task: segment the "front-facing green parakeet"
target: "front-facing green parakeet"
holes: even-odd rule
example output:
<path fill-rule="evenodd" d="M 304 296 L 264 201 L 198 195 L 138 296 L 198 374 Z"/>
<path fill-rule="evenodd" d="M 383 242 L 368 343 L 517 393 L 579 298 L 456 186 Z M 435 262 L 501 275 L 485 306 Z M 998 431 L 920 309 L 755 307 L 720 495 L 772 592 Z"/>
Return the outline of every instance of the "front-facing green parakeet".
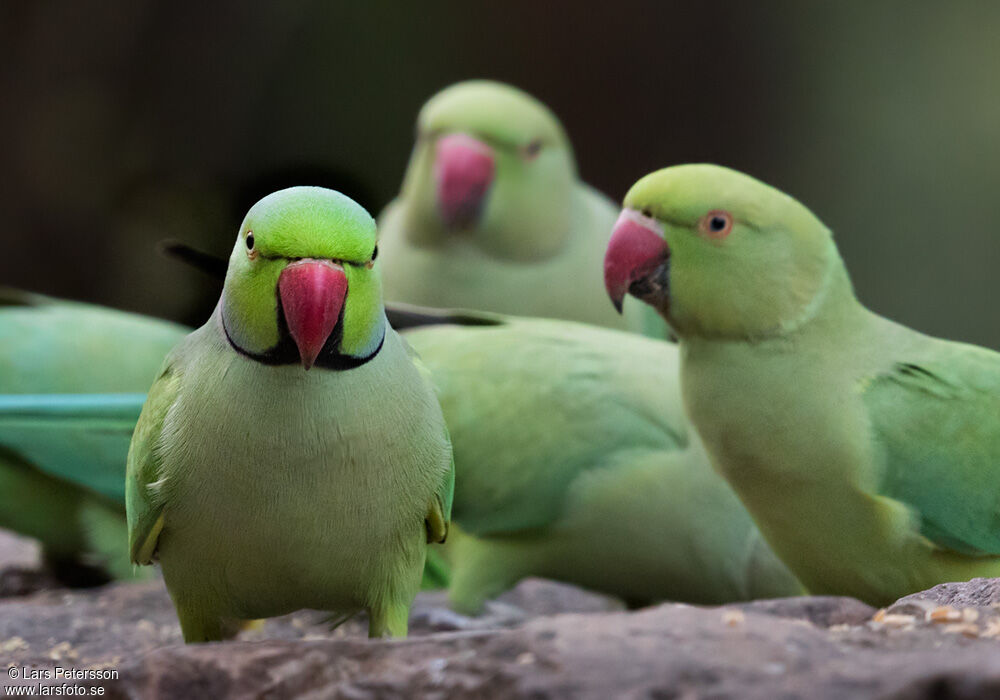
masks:
<path fill-rule="evenodd" d="M 57 300 L 12 290 L 0 290 L 0 526 L 37 539 L 41 543 L 44 557 L 59 578 L 67 583 L 92 582 L 93 576 L 83 576 L 91 566 L 118 578 L 132 578 L 134 568 L 129 562 L 122 487 L 122 473 L 139 403 L 167 352 L 187 332 L 183 327 L 164 321 L 87 304 Z"/>
<path fill-rule="evenodd" d="M 808 209 L 789 196 L 740 173 L 708 164 L 667 168 L 644 177 L 630 189 L 607 251 L 604 277 L 615 304 L 628 292 L 656 307 L 681 339 L 681 377 L 685 405 L 717 468 L 733 486 L 776 551 L 812 593 L 851 595 L 879 606 L 942 582 L 1000 574 L 1000 353 L 929 337 L 873 314 L 859 302 L 830 232 Z"/>
<path fill-rule="evenodd" d="M 430 370 L 452 435 L 456 465 L 455 530 L 446 551 L 452 569 L 450 598 L 460 612 L 475 613 L 487 597 L 496 596 L 525 576 L 544 576 L 603 591 L 637 604 L 667 599 L 709 604 L 800 594 L 801 586 L 773 554 L 730 487 L 712 469 L 700 441 L 684 414 L 679 388 L 677 347 L 670 343 L 572 322 L 495 317 L 491 322 L 473 326 L 437 325 L 405 333 Z"/>
<path fill-rule="evenodd" d="M 126 495 L 132 559 L 142 565 L 158 558 L 187 642 L 221 639 L 234 631 L 239 620 L 280 615 L 303 607 L 346 613 L 367 609 L 370 635 L 406 635 L 409 606 L 420 584 L 427 542 L 445 539 L 454 479 L 448 435 L 434 392 L 407 345 L 386 323 L 377 268 L 375 222 L 359 205 L 335 191 L 298 186 L 271 194 L 252 207 L 241 225 L 218 307 L 205 325 L 185 338 L 168 356 L 143 408 L 128 455 Z"/>
<path fill-rule="evenodd" d="M 578 179 L 572 148 L 561 123 L 545 105 L 514 87 L 490 81 L 472 81 L 455 84 L 434 96 L 422 109 L 417 120 L 417 139 L 399 196 L 379 215 L 379 240 L 387 301 L 435 307 L 467 308 L 521 315 L 575 320 L 663 337 L 667 330 L 661 319 L 641 304 L 629 304 L 625 319 L 616 316 L 608 305 L 600 284 L 601 261 L 608 233 L 618 212 L 611 201 Z"/>

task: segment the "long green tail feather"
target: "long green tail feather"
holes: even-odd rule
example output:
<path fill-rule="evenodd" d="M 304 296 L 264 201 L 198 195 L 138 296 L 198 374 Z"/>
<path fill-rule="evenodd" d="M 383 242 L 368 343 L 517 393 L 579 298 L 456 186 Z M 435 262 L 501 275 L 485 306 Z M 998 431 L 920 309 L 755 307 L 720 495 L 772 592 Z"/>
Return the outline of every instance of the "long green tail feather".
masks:
<path fill-rule="evenodd" d="M 78 394 L 0 395 L 0 444 L 46 473 L 99 493 L 120 503 L 124 502 L 124 480 L 125 462 L 132 433 L 145 399 L 145 394 Z"/>

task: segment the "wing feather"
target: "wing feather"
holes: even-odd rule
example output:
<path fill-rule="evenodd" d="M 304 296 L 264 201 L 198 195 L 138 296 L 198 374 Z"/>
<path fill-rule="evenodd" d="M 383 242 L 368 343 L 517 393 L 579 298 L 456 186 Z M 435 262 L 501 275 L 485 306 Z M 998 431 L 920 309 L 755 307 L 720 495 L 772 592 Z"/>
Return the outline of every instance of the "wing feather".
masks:
<path fill-rule="evenodd" d="M 47 474 L 99 493 L 124 505 L 122 485 L 129 442 L 145 398 L 145 394 L 0 394 L 0 444 L 22 457 L 26 461 Z"/>
<path fill-rule="evenodd" d="M 151 388 L 136 427 L 128 454 L 125 485 L 125 492 L 129 533 L 129 548 L 131 560 L 137 564 L 150 564 L 154 557 L 158 536 L 164 524 L 163 515 L 163 503 L 159 492 L 164 477 L 160 455 L 162 431 L 168 412 L 177 399 L 181 378 L 168 359 L 166 367 Z"/>
<path fill-rule="evenodd" d="M 410 331 L 406 335 L 430 370 L 453 441 L 457 480 L 453 517 L 462 530 L 478 536 L 529 531 L 550 526 L 561 518 L 575 482 L 590 471 L 616 468 L 627 454 L 676 450 L 688 442 L 677 383 L 676 347 L 666 343 L 574 323 L 512 319 L 500 325 L 475 327 L 441 326 Z"/>
<path fill-rule="evenodd" d="M 884 468 L 882 476 L 883 494 L 909 505 L 919 515 L 922 534 L 940 547 L 973 556 L 1000 554 L 1000 354 L 970 345 L 936 341 L 928 355 L 898 362 L 887 371 L 866 382 L 863 395 Z"/>

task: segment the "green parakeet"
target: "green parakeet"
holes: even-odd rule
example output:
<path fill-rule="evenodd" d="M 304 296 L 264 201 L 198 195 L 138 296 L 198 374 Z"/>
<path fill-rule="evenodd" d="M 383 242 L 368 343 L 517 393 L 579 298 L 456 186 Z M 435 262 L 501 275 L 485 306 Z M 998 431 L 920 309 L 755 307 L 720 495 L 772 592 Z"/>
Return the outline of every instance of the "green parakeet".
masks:
<path fill-rule="evenodd" d="M 474 614 L 486 600 L 531 575 L 558 579 L 613 594 L 637 604 L 667 599 L 709 604 L 799 594 L 802 588 L 770 550 L 730 487 L 712 470 L 701 443 L 684 415 L 679 391 L 677 346 L 637 335 L 570 322 L 496 317 L 491 324 L 474 326 L 441 325 L 411 330 L 405 334 L 431 371 L 452 437 L 457 473 L 454 512 L 455 530 L 445 553 L 452 567 L 450 597 L 457 610 Z"/>
<path fill-rule="evenodd" d="M 488 81 L 473 81 L 456 84 L 434 96 L 419 112 L 417 139 L 399 197 L 380 214 L 379 233 L 386 297 L 390 301 L 435 307 L 468 308 L 522 315 L 576 320 L 614 328 L 625 328 L 664 338 L 667 329 L 661 319 L 641 304 L 629 304 L 626 320 L 616 316 L 607 303 L 600 282 L 601 258 L 618 210 L 606 197 L 579 181 L 571 146 L 562 125 L 547 107 L 515 87 Z"/>
<path fill-rule="evenodd" d="M 859 302 L 830 232 L 808 209 L 790 197 L 741 173 L 708 164 L 667 168 L 644 177 L 630 189 L 607 251 L 605 273 L 608 292 L 617 304 L 627 291 L 657 308 L 681 339 L 681 379 L 685 405 L 717 468 L 735 488 L 769 542 L 811 592 L 854 596 L 878 606 L 942 582 L 1000 575 L 1000 354 L 983 348 L 928 337 L 872 313 Z"/>
<path fill-rule="evenodd" d="M 386 323 L 377 268 L 375 222 L 362 208 L 344 195 L 320 188 L 300 187 L 277 191 L 252 207 L 240 227 L 220 301 L 208 323 L 185 338 L 168 356 L 143 408 L 128 455 L 126 493 L 131 556 L 140 565 L 158 558 L 187 642 L 217 640 L 234 632 L 240 620 L 278 615 L 304 607 L 347 613 L 367 609 L 370 635 L 406 636 L 409 607 L 420 584 L 427 542 L 445 539 L 454 479 L 448 433 L 431 385 L 405 343 Z"/>
<path fill-rule="evenodd" d="M 131 578 L 134 569 L 129 562 L 121 474 L 142 396 L 166 353 L 187 332 L 180 325 L 86 304 L 59 301 L 12 290 L 0 290 L 0 526 L 40 540 L 44 557 L 59 578 L 69 583 L 92 582 L 85 569 L 93 566 L 119 578 Z"/>

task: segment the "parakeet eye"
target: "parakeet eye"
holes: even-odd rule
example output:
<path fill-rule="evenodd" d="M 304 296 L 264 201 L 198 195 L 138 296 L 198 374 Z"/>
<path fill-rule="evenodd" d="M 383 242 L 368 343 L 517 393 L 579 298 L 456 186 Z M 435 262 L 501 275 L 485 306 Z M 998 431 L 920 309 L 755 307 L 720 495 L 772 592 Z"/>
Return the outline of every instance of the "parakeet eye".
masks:
<path fill-rule="evenodd" d="M 699 223 L 699 227 L 704 234 L 713 238 L 723 238 L 729 235 L 733 226 L 733 220 L 732 215 L 725 211 L 719 210 L 713 210 L 706 214 Z"/>
<path fill-rule="evenodd" d="M 367 269 L 372 269 L 378 254 L 378 249 L 377 244 L 373 250 L 371 257 L 366 264 Z"/>
<path fill-rule="evenodd" d="M 255 248 L 255 239 L 252 231 L 248 231 L 245 237 L 245 243 L 247 250 L 247 257 L 252 261 L 256 259 L 258 255 L 258 252 Z"/>
<path fill-rule="evenodd" d="M 540 140 L 534 140 L 522 149 L 523 156 L 529 160 L 537 157 L 541 150 L 542 144 Z"/>
<path fill-rule="evenodd" d="M 377 245 L 373 248 L 373 252 L 371 256 L 371 261 L 375 261 L 377 257 L 378 253 L 378 249 Z"/>

